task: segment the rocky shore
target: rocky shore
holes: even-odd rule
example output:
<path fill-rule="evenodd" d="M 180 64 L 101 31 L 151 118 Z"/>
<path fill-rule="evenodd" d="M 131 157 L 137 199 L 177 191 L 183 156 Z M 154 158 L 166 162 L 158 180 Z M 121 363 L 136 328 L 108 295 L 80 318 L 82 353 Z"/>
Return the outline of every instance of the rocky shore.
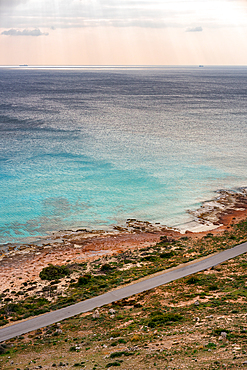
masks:
<path fill-rule="evenodd" d="M 1 282 L 0 293 L 5 290 L 11 288 L 19 289 L 23 282 L 37 279 L 41 270 L 46 266 L 50 264 L 59 265 L 77 263 L 82 263 L 88 261 L 92 261 L 100 257 L 109 256 L 123 252 L 127 250 L 131 250 L 153 246 L 159 241 L 161 236 L 166 236 L 175 239 L 181 238 L 184 234 L 174 229 L 162 225 L 134 219 L 128 219 L 125 225 L 119 226 L 115 226 L 112 231 L 79 229 L 74 231 L 62 231 L 53 235 L 48 242 L 41 244 L 30 244 L 17 247 L 13 246 L 1 250 L 0 263 L 0 278 Z M 247 217 L 247 192 L 245 188 L 238 192 L 221 191 L 215 200 L 209 202 L 205 202 L 198 210 L 193 212 L 194 217 L 203 225 L 212 225 L 211 233 L 215 235 L 224 233 L 225 230 L 231 229 L 231 225 Z M 206 235 L 209 231 L 197 232 L 192 232 L 188 230 L 184 233 L 192 238 L 201 238 Z"/>

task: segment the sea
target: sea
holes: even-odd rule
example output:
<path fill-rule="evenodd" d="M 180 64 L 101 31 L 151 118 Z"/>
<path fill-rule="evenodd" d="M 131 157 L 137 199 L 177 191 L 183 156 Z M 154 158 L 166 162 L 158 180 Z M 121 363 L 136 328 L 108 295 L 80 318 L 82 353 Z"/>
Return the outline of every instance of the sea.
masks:
<path fill-rule="evenodd" d="M 191 66 L 180 67 L 122 66 L 84 67 L 32 67 L 0 68 L 0 244 L 32 242 L 60 230 L 73 230 L 81 228 L 110 230 L 114 225 L 123 225 L 129 217 L 180 229 L 192 227 L 193 217 L 188 211 L 197 209 L 206 201 L 214 198 L 220 189 L 233 190 L 247 186 L 247 67 Z"/>

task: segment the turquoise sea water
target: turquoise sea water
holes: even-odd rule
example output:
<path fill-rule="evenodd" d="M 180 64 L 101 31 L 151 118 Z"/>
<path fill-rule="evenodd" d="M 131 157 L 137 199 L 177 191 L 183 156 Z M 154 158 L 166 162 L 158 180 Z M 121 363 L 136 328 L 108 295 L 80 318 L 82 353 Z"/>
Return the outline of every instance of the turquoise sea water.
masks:
<path fill-rule="evenodd" d="M 242 67 L 124 68 L 41 69 L 0 69 L 0 243 L 20 242 L 26 238 L 43 236 L 57 230 L 80 227 L 101 228 L 124 222 L 128 218 L 160 222 L 169 226 L 181 225 L 191 219 L 186 210 L 198 208 L 202 201 L 213 198 L 215 190 L 247 186 L 247 68 Z"/>

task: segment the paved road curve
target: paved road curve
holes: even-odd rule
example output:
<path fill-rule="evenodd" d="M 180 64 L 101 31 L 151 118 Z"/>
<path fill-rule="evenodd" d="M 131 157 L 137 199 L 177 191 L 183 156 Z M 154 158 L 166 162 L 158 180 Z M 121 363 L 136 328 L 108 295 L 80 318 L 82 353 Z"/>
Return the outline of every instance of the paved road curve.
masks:
<path fill-rule="evenodd" d="M 227 260 L 238 256 L 247 252 L 247 242 L 230 249 L 226 250 L 217 254 L 195 262 L 185 264 L 178 268 L 162 273 L 157 276 L 129 285 L 101 295 L 78 303 L 28 320 L 0 329 L 0 342 L 43 327 L 47 326 L 78 314 L 90 311 L 96 308 L 131 296 L 138 293 L 149 290 L 156 287 L 195 273 L 217 265 Z"/>

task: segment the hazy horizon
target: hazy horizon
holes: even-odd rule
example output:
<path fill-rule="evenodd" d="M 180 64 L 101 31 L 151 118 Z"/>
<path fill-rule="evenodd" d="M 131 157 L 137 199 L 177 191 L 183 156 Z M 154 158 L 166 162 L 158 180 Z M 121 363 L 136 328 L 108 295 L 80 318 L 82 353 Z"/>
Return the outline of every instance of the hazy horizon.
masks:
<path fill-rule="evenodd" d="M 184 65 L 180 64 L 166 65 L 152 64 L 154 65 L 144 64 L 114 64 L 116 65 L 110 64 L 103 64 L 85 65 L 87 64 L 69 65 L 64 64 L 56 65 L 51 65 L 45 64 L 41 65 L 15 64 L 10 65 L 0 65 L 0 68 L 24 68 L 22 69 L 29 68 L 84 68 L 138 68 L 192 68 L 200 67 L 209 68 L 236 68 L 247 67 L 247 64 L 224 64 L 220 65 L 210 64 L 204 64 L 202 65 L 198 64 Z"/>
<path fill-rule="evenodd" d="M 247 2 L 243 0 L 171 0 L 124 0 L 120 2 L 115 0 L 0 0 L 0 65 L 18 65 L 22 64 L 35 65 L 169 65 L 247 65 L 247 50 L 246 45 L 247 23 Z"/>

